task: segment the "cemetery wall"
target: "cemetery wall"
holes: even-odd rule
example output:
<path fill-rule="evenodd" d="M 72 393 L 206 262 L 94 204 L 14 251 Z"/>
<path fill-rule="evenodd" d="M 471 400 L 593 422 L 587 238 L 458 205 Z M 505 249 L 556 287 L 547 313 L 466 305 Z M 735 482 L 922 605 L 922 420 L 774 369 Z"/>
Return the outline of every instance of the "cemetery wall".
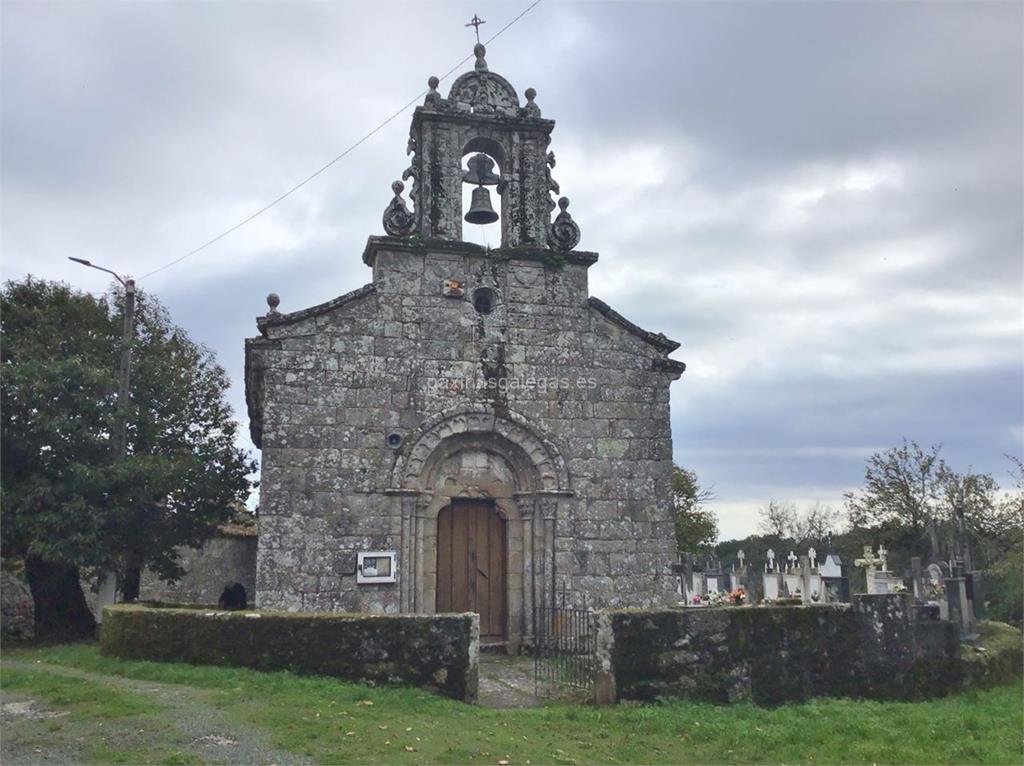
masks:
<path fill-rule="evenodd" d="M 229 612 L 197 609 L 159 608 L 123 604 L 104 608 L 100 640 L 101 654 L 120 658 L 248 667 L 260 670 L 281 670 L 337 677 L 362 683 L 390 683 L 417 686 L 469 703 L 477 699 L 479 624 L 476 614 L 420 615 L 383 615 L 328 613 Z"/>
<path fill-rule="evenodd" d="M 956 690 L 969 681 L 960 654 L 957 625 L 949 622 L 915 622 L 910 595 L 857 596 L 849 605 L 608 611 L 598 614 L 597 645 L 599 669 L 595 687 L 599 703 L 620 699 L 647 700 L 662 696 L 681 696 L 721 703 L 749 700 L 762 704 L 775 704 L 818 696 L 842 696 L 887 699 L 909 699 L 941 695 Z"/>
<path fill-rule="evenodd" d="M 164 581 L 148 570 L 143 572 L 140 587 L 140 600 L 181 604 L 216 605 L 226 585 L 237 582 L 245 587 L 248 603 L 253 604 L 255 597 L 256 577 L 257 537 L 254 529 L 244 528 L 233 528 L 237 531 L 220 531 L 199 548 L 181 547 L 178 551 L 185 574 L 175 583 Z"/>
<path fill-rule="evenodd" d="M 965 685 L 973 687 L 986 687 L 1006 683 L 1008 679 L 1019 678 L 1024 672 L 1024 649 L 1021 631 L 1015 627 L 1002 623 L 990 621 L 981 621 L 976 625 L 980 637 L 975 645 L 961 647 L 961 660 Z"/>

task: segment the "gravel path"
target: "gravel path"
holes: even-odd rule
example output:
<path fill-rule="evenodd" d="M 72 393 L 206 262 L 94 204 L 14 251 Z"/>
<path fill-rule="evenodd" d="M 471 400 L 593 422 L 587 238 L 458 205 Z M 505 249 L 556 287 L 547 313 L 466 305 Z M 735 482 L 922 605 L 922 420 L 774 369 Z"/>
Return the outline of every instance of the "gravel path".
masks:
<path fill-rule="evenodd" d="M 535 693 L 533 658 L 522 656 L 509 656 L 482 654 L 480 658 L 478 704 L 484 707 L 499 708 L 515 708 L 538 707 L 544 703 Z"/>
<path fill-rule="evenodd" d="M 40 671 L 55 675 L 78 678 L 139 694 L 153 700 L 153 715 L 157 725 L 146 731 L 131 720 L 77 721 L 66 713 L 50 709 L 43 703 L 18 694 L 5 694 L 1 697 L 0 720 L 4 736 L 0 740 L 0 762 L 7 766 L 36 766 L 40 764 L 75 764 L 95 759 L 94 751 L 98 744 L 111 750 L 161 747 L 189 754 L 203 763 L 238 764 L 276 764 L 280 766 L 312 763 L 302 756 L 271 748 L 265 732 L 232 721 L 206 699 L 207 692 L 188 686 L 153 682 L 100 674 L 54 665 L 5 660 L 4 668 Z"/>

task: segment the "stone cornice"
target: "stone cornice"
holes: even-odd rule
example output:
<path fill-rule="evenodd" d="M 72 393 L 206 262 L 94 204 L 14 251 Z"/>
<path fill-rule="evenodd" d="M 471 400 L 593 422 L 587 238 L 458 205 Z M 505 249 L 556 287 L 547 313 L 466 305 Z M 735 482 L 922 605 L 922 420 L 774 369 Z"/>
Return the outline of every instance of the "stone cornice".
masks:
<path fill-rule="evenodd" d="M 428 252 L 444 252 L 488 258 L 496 260 L 523 260 L 539 262 L 557 267 L 566 264 L 580 265 L 589 267 L 598 261 L 599 256 L 597 252 L 583 251 L 562 252 L 540 247 L 514 247 L 489 249 L 474 243 L 436 239 L 426 239 L 413 236 L 409 238 L 371 235 L 368 239 L 362 258 L 365 264 L 373 267 L 378 251 L 385 250 L 403 251 L 411 254 L 424 255 Z"/>
<path fill-rule="evenodd" d="M 615 311 L 607 304 L 594 296 L 588 299 L 590 305 L 610 321 L 645 341 L 651 345 L 666 353 L 670 353 L 679 348 L 681 344 L 668 338 L 661 333 L 653 333 L 637 326 Z M 675 364 L 682 364 L 680 361 Z"/>
<path fill-rule="evenodd" d="M 439 107 L 435 108 L 428 105 L 418 106 L 414 111 L 412 123 L 413 127 L 424 121 L 436 120 L 451 123 L 506 125 L 511 124 L 526 130 L 534 130 L 549 134 L 553 131 L 555 124 L 554 120 L 539 117 L 530 117 L 521 113 L 513 115 L 498 111 L 490 112 L 475 112 L 451 106 L 446 99 L 438 103 Z"/>
<path fill-rule="evenodd" d="M 305 309 L 290 313 L 283 313 L 273 312 L 257 318 L 257 326 L 262 335 L 266 336 L 266 328 L 290 324 L 296 322 L 328 312 L 350 302 L 366 296 L 375 291 L 375 286 L 371 283 L 331 300 Z"/>

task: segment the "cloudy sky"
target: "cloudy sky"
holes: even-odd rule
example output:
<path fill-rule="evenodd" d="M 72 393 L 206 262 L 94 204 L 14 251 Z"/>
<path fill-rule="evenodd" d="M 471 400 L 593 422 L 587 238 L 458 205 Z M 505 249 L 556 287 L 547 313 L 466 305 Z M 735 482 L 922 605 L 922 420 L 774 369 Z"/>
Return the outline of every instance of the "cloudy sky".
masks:
<path fill-rule="evenodd" d="M 582 247 L 602 254 L 591 274 L 591 292 L 643 327 L 664 332 L 684 345 L 675 353 L 689 368 L 672 392 L 675 457 L 715 489 L 723 538 L 747 534 L 766 499 L 839 503 L 843 491 L 860 485 L 867 456 L 907 438 L 943 445 L 949 462 L 1006 477 L 1003 453 L 1022 454 L 1022 355 L 1022 3 L 572 3 L 544 0 L 489 46 L 488 63 L 518 88 L 535 87 L 545 116 L 555 119 L 556 177 L 583 232 Z M 530 3 L 54 2 L 3 0 L 2 18 L 2 270 L 5 280 L 32 273 L 101 294 L 108 286 L 103 274 L 69 264 L 71 254 L 138 277 L 166 264 L 238 222 L 332 159 L 471 52 L 473 36 L 462 24 L 479 12 L 486 40 Z M 232 377 L 234 410 L 244 419 L 243 338 L 253 334 L 268 291 L 281 294 L 283 312 L 308 307 L 360 286 L 371 278 L 360 257 L 367 235 L 378 233 L 391 182 L 404 168 L 409 114 L 403 114 L 344 159 L 265 215 L 191 258 L 144 281 L 194 338 L 214 348 Z"/>

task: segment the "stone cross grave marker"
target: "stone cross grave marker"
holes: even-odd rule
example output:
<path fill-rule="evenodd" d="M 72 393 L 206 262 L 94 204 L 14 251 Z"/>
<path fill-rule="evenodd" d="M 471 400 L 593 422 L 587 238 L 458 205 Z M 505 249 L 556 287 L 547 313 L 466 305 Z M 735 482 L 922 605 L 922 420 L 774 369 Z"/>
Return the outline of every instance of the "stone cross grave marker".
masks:
<path fill-rule="evenodd" d="M 798 557 L 796 556 L 795 552 L 791 551 L 787 557 L 787 561 L 789 562 L 789 570 L 792 571 L 798 561 Z"/>
<path fill-rule="evenodd" d="M 775 567 L 775 554 L 773 549 L 769 549 L 766 553 L 766 557 L 767 561 L 766 566 L 766 571 L 770 572 L 774 571 Z"/>
<path fill-rule="evenodd" d="M 913 594 L 916 600 L 921 601 L 925 601 L 925 587 L 921 565 L 921 558 L 914 555 L 911 559 L 911 568 L 905 572 L 905 577 L 911 579 L 913 584 Z"/>
<path fill-rule="evenodd" d="M 816 549 L 812 547 L 808 549 L 808 558 L 810 567 L 813 569 L 817 568 L 817 554 Z"/>

